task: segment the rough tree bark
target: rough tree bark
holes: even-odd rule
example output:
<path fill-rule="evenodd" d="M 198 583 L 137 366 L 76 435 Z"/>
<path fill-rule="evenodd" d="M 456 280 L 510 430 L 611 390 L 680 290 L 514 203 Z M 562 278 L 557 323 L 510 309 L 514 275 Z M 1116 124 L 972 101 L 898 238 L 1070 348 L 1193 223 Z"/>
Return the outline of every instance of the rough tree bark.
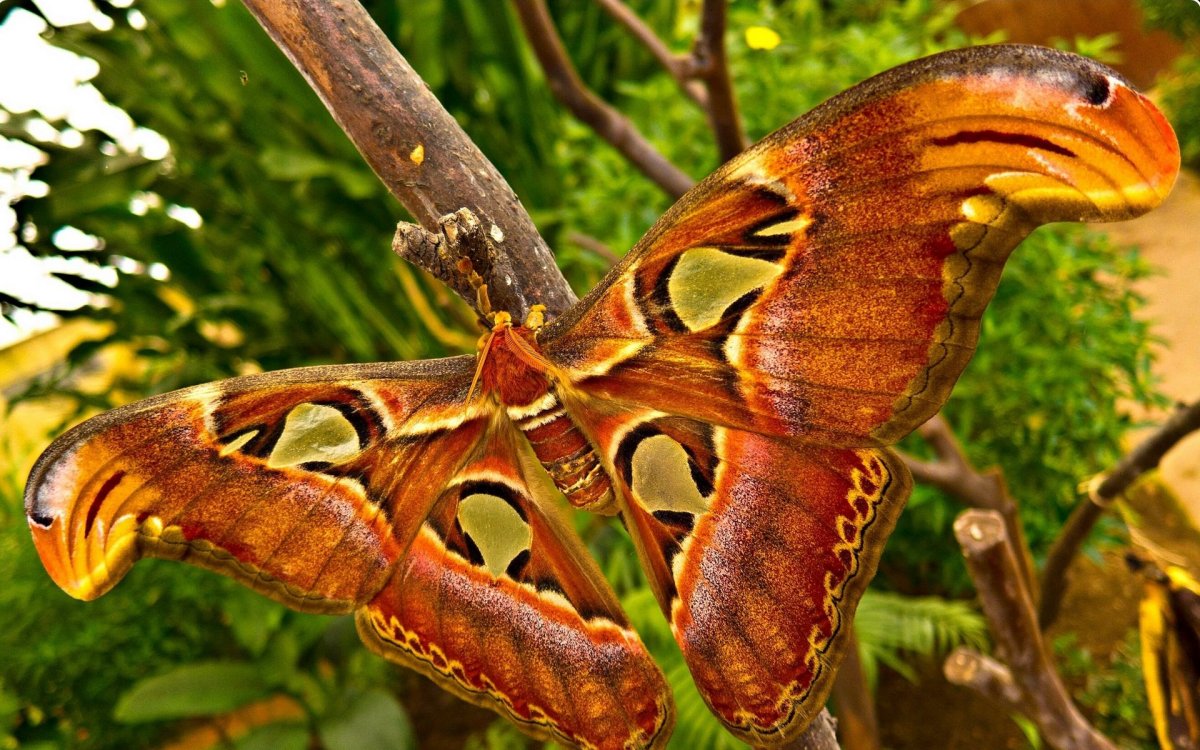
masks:
<path fill-rule="evenodd" d="M 511 267 L 478 270 L 489 279 L 493 303 L 522 320 L 532 303 L 543 303 L 552 314 L 564 311 L 576 298 L 555 264 L 554 257 L 507 182 L 467 136 L 356 0 L 243 0 L 248 9 L 308 81 L 378 176 L 422 226 L 432 232 L 441 232 L 441 218 L 466 207 L 478 217 L 488 235 L 508 252 L 499 253 Z M 449 283 L 436 262 L 414 256 L 413 261 Z"/>

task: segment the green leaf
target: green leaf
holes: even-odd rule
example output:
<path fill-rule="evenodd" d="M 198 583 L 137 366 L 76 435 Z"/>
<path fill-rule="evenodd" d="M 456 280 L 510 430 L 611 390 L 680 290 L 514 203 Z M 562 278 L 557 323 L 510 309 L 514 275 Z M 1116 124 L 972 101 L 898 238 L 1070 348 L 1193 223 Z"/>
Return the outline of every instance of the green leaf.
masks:
<path fill-rule="evenodd" d="M 249 591 L 237 591 L 236 595 L 227 597 L 222 601 L 221 606 L 228 619 L 230 628 L 239 644 L 254 656 L 258 656 L 262 654 L 270 638 L 279 628 L 286 610 L 282 605 Z"/>
<path fill-rule="evenodd" d="M 411 724 L 405 712 L 392 696 L 381 690 L 374 690 L 364 693 L 349 705 L 344 713 L 326 718 L 319 726 L 319 735 L 322 743 L 327 750 L 413 750 L 416 746 Z"/>
<path fill-rule="evenodd" d="M 303 724 L 294 722 L 278 722 L 255 728 L 237 741 L 234 745 L 235 750 L 305 750 L 309 745 L 310 736 L 308 730 Z"/>
<path fill-rule="evenodd" d="M 188 717 L 205 716 L 227 712 L 266 695 L 269 689 L 260 675 L 260 667 L 250 663 L 213 661 L 188 664 L 157 676 L 141 680 L 119 698 L 113 716 L 119 721 L 129 723 Z"/>

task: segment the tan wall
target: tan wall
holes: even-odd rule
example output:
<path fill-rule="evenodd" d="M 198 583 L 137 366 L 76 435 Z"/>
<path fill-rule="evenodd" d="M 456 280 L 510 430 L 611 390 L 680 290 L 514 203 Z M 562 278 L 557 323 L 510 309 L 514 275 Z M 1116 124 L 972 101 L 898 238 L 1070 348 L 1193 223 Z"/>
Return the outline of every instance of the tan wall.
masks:
<path fill-rule="evenodd" d="M 1160 31 L 1147 32 L 1142 25 L 1142 15 L 1137 0 L 979 0 L 960 11 L 957 19 L 960 27 L 972 34 L 987 35 L 999 30 L 1006 31 L 1006 41 L 1052 46 L 1054 38 L 1071 40 L 1077 37 L 1092 37 L 1114 32 L 1120 35 L 1119 50 L 1122 60 L 1112 65 L 1140 88 L 1150 88 L 1158 73 L 1168 67 L 1183 49 L 1180 43 L 1167 33 Z"/>

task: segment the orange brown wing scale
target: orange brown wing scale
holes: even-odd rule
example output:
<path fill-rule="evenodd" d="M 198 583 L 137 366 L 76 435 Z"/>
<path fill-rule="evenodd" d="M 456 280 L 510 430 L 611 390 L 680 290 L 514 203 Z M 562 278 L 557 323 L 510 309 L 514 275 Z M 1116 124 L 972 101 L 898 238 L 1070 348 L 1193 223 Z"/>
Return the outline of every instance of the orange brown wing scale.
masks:
<path fill-rule="evenodd" d="M 364 641 L 374 650 L 430 675 L 461 697 L 494 706 L 532 735 L 585 747 L 621 749 L 663 746 L 673 724 L 673 709 L 664 678 L 627 621 L 615 597 L 573 531 L 555 517 L 546 498 L 552 489 L 526 476 L 529 469 L 543 471 L 511 424 L 496 427 L 444 493 L 390 582 L 357 618 Z"/>
<path fill-rule="evenodd" d="M 626 499 L 621 513 L 702 695 L 716 713 L 738 737 L 755 746 L 785 744 L 791 727 L 806 725 L 824 705 L 824 694 L 847 642 L 837 636 L 851 619 L 912 486 L 905 466 L 887 449 L 807 445 L 770 435 L 716 426 L 689 419 L 599 402 L 586 402 L 586 430 L 597 436 L 602 451 L 611 457 L 619 494 Z"/>
<path fill-rule="evenodd" d="M 142 554 L 182 558 L 231 575 L 290 606 L 312 611 L 357 612 L 360 633 L 371 648 L 510 718 L 530 734 L 584 747 L 657 747 L 665 744 L 673 718 L 666 686 L 579 541 L 552 511 L 550 480 L 577 508 L 620 513 L 706 702 L 734 734 L 755 745 L 782 746 L 799 735 L 824 703 L 846 642 L 843 635 L 910 489 L 908 472 L 887 448 L 938 410 L 974 350 L 982 314 L 1010 251 L 1036 224 L 1060 220 L 1113 220 L 1141 214 L 1163 200 L 1179 168 L 1178 144 L 1159 112 L 1108 69 L 1074 56 L 1033 47 L 999 46 L 945 53 L 887 72 L 831 100 L 731 161 L 681 199 L 588 298 L 550 325 L 512 326 L 501 312 L 477 359 L 310 369 L 236 379 L 170 394 L 97 417 L 60 438 L 36 464 L 26 492 L 27 512 L 39 552 L 55 582 L 81 599 L 102 595 Z"/>
<path fill-rule="evenodd" d="M 350 612 L 382 587 L 396 558 L 415 534 L 433 498 L 423 497 L 417 477 L 449 480 L 486 425 L 481 409 L 472 419 L 462 406 L 472 362 L 467 357 L 436 362 L 310 368 L 246 377 L 187 389 L 114 410 L 84 423 L 57 440 L 35 465 L 26 492 L 27 513 L 37 548 L 53 579 L 73 596 L 90 600 L 108 591 L 141 555 L 181 559 L 234 576 L 272 598 L 307 612 Z"/>
<path fill-rule="evenodd" d="M 539 336 L 547 357 L 559 368 L 558 394 L 620 483 L 620 508 L 708 705 L 742 740 L 780 745 L 799 733 L 825 701 L 843 644 L 836 624 L 850 618 L 907 492 L 907 472 L 882 446 L 895 442 L 939 410 L 973 352 L 983 313 L 1010 252 L 1036 225 L 1053 220 L 1119 220 L 1145 212 L 1165 198 L 1179 167 L 1178 145 L 1161 114 L 1109 69 L 1072 55 L 1037 48 L 1002 46 L 948 52 L 887 72 L 829 101 L 731 161 L 682 198 L 592 293 Z M 752 660 L 770 651 L 739 643 L 733 634 L 758 628 L 787 639 L 798 661 Z M 627 463 L 647 443 L 646 457 L 673 467 L 640 488 Z M 868 514 L 847 514 L 851 490 L 866 475 L 879 490 Z M 844 537 L 862 541 L 852 563 L 827 559 L 828 545 Z M 823 601 L 796 567 L 820 565 L 813 581 L 830 576 Z M 771 559 L 759 545 L 788 544 L 795 557 Z M 784 613 L 803 618 L 790 629 L 778 625 Z M 638 441 L 649 428 L 668 436 Z M 744 668 L 745 679 L 715 676 Z M 740 515 L 758 502 L 762 515 Z"/>

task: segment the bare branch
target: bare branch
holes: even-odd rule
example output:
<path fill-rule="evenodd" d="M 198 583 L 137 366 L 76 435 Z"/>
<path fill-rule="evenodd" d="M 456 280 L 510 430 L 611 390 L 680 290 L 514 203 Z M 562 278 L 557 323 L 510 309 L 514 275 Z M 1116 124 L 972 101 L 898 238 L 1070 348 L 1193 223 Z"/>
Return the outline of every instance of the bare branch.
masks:
<path fill-rule="evenodd" d="M 1144 473 L 1158 466 L 1164 456 L 1179 442 L 1189 434 L 1200 429 L 1200 401 L 1190 404 L 1180 404 L 1170 418 L 1150 436 L 1119 461 L 1098 486 L 1096 494 L 1101 500 L 1111 502 L 1136 481 Z"/>
<path fill-rule="evenodd" d="M 1014 548 L 1022 573 L 1023 580 L 1036 600 L 1036 578 L 1032 559 L 1028 549 L 1016 504 L 1009 495 L 1002 473 L 995 468 L 981 472 L 974 468 L 949 424 L 941 415 L 937 414 L 919 428 L 918 433 L 934 451 L 936 458 L 934 462 L 923 461 L 901 453 L 902 458 L 917 481 L 936 487 L 971 508 L 989 509 L 1000 513 L 1005 520 L 1008 536 L 1014 540 Z"/>
<path fill-rule="evenodd" d="M 1113 469 L 1092 483 L 1088 491 L 1088 497 L 1077 505 L 1064 525 L 1048 554 L 1042 577 L 1043 596 L 1039 608 L 1039 621 L 1043 629 L 1049 627 L 1057 617 L 1065 591 L 1067 574 L 1071 564 L 1083 543 L 1107 507 L 1144 473 L 1158 466 L 1164 456 L 1181 440 L 1189 434 L 1200 429 L 1200 401 L 1187 405 L 1181 405 L 1163 425 L 1118 462 Z"/>
<path fill-rule="evenodd" d="M 581 232 L 575 231 L 570 231 L 567 235 L 567 240 L 572 243 L 596 255 L 610 264 L 608 265 L 614 265 L 621 259 L 607 244 L 596 238 Z"/>
<path fill-rule="evenodd" d="M 301 72 L 386 186 L 427 230 L 439 231 L 439 218 L 466 206 L 488 227 L 496 226 L 505 246 L 516 249 L 507 255 L 515 276 L 513 284 L 494 290 L 496 305 L 521 320 L 532 303 L 543 303 L 552 314 L 562 313 L 576 298 L 555 264 L 553 256 L 508 184 L 447 112 L 361 6 L 353 0 L 243 0 L 246 6 Z"/>
<path fill-rule="evenodd" d="M 579 77 L 567 54 L 543 0 L 513 0 L 526 36 L 545 74 L 552 92 L 571 112 L 627 158 L 631 163 L 673 197 L 679 197 L 691 187 L 694 181 L 654 148 L 627 118 L 588 89 Z"/>
<path fill-rule="evenodd" d="M 847 639 L 846 655 L 835 677 L 832 695 L 838 713 L 841 739 L 846 750 L 880 750 L 881 746 L 875 708 L 874 698 L 869 689 L 863 668 L 856 631 L 851 625 Z"/>
<path fill-rule="evenodd" d="M 919 428 L 918 433 L 934 451 L 937 461 L 927 462 L 901 454 L 914 477 L 920 481 L 935 486 L 971 507 L 1001 510 L 1012 501 L 1006 494 L 1002 479 L 995 473 L 980 473 L 971 464 L 960 444 L 946 420 L 939 414 L 931 418 Z"/>
<path fill-rule="evenodd" d="M 727 0 L 704 0 L 700 31 L 694 46 L 692 63 L 694 75 L 704 82 L 709 95 L 708 115 L 715 135 L 721 160 L 726 161 L 743 151 L 748 146 L 742 131 L 727 63 L 724 38 L 726 27 L 726 10 Z"/>
<path fill-rule="evenodd" d="M 836 733 L 837 722 L 829 713 L 827 709 L 823 709 L 809 726 L 805 733 L 792 742 L 782 746 L 783 750 L 840 750 Z"/>
<path fill-rule="evenodd" d="M 949 655 L 943 665 L 943 672 L 947 680 L 953 684 L 971 688 L 987 698 L 1004 706 L 1009 710 L 1025 714 L 1029 713 L 1024 696 L 1014 680 L 1012 672 L 1000 662 L 992 658 L 965 647 L 958 647 Z"/>
<path fill-rule="evenodd" d="M 651 28 L 621 0 L 595 0 L 614 19 L 619 23 L 652 54 L 659 63 L 672 77 L 684 93 L 706 111 L 708 110 L 708 93 L 702 84 L 689 78 L 690 63 L 687 57 L 673 53 Z"/>
<path fill-rule="evenodd" d="M 1022 576 L 1007 533 L 1004 518 L 995 511 L 974 509 L 963 512 L 955 523 L 955 533 L 966 559 L 968 569 L 979 593 L 981 603 L 994 639 L 1007 664 L 1013 683 L 1019 692 L 1023 714 L 1036 724 L 1041 735 L 1049 745 L 1060 750 L 1116 750 L 1115 745 L 1091 726 L 1073 703 L 1050 657 L 1040 631 L 1029 591 L 1022 583 Z M 1000 688 L 990 680 L 999 676 L 994 673 L 987 675 L 984 685 Z M 1005 689 L 1002 693 L 1007 703 L 1011 703 L 1011 690 Z"/>

